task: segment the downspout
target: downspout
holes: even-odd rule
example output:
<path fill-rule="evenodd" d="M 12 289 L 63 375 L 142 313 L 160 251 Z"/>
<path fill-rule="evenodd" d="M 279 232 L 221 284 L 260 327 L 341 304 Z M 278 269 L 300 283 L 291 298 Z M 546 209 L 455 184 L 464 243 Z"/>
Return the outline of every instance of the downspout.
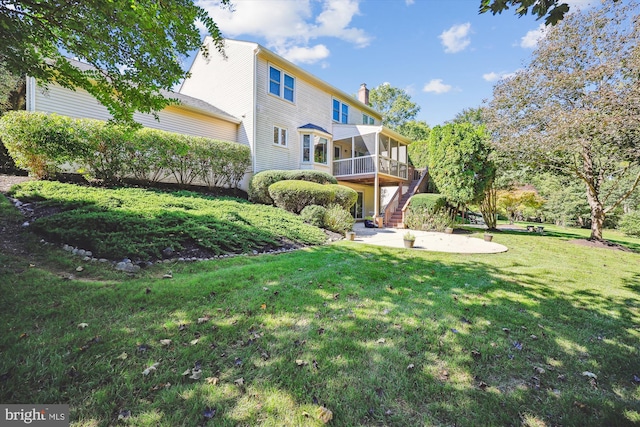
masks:
<path fill-rule="evenodd" d="M 379 216 L 379 153 L 379 132 L 376 132 L 375 137 L 375 151 L 374 186 L 374 217 L 378 225 L 381 229 L 383 225 L 383 218 Z"/>
<path fill-rule="evenodd" d="M 33 112 L 35 111 L 36 103 L 35 97 L 36 87 L 36 81 L 34 77 L 27 76 L 26 81 L 26 89 L 25 93 L 26 101 L 26 111 Z"/>
<path fill-rule="evenodd" d="M 252 113 L 252 139 L 251 143 L 252 159 L 252 167 L 254 176 L 256 172 L 257 158 L 256 150 L 257 144 L 257 115 L 258 111 L 257 100 L 257 89 L 258 67 L 258 56 L 261 51 L 261 47 L 257 47 L 254 51 L 254 67 L 253 90 Z"/>

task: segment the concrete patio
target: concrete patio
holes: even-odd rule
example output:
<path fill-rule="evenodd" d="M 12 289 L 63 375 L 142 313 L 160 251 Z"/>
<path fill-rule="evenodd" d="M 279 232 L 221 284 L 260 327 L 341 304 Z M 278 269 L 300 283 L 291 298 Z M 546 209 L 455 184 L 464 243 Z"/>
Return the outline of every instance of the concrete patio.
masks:
<path fill-rule="evenodd" d="M 365 228 L 363 223 L 358 223 L 353 227 L 356 234 L 354 242 L 382 246 L 400 248 L 404 248 L 403 236 L 409 230 L 416 238 L 413 249 L 414 250 L 468 254 L 485 254 L 506 252 L 509 249 L 505 246 L 494 242 L 487 242 L 480 238 L 457 234 L 448 234 L 440 232 L 434 232 L 389 228 Z"/>

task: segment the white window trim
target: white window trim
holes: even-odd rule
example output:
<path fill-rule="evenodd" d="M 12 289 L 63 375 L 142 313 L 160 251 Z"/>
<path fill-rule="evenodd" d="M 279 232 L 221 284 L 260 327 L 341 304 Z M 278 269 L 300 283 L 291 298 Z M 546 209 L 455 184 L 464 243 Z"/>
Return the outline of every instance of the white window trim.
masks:
<path fill-rule="evenodd" d="M 300 147 L 300 155 L 301 163 L 307 165 L 311 165 L 330 166 L 334 159 L 331 150 L 333 146 L 333 140 L 331 135 L 314 129 L 299 129 Z M 326 140 L 327 150 L 327 163 L 315 162 L 315 147 L 318 143 L 320 138 L 324 138 Z M 310 160 L 304 160 L 304 135 L 310 135 Z"/>
<path fill-rule="evenodd" d="M 297 79 L 292 74 L 285 71 L 281 68 L 274 65 L 268 62 L 267 77 L 267 93 L 272 96 L 280 99 L 287 102 L 294 104 L 297 98 L 296 93 L 297 83 Z M 280 91 L 279 96 L 271 92 L 271 68 L 278 70 L 281 74 L 280 87 Z M 285 89 L 285 74 L 293 79 L 293 100 L 289 100 L 284 97 Z"/>
<path fill-rule="evenodd" d="M 278 129 L 278 142 L 273 141 L 273 145 L 277 147 L 284 148 L 288 148 L 289 144 L 288 143 L 289 133 L 287 128 L 276 125 L 273 126 L 275 132 L 275 129 Z M 280 139 L 282 130 L 286 131 L 285 132 L 285 139 L 284 144 L 282 144 Z"/>
<path fill-rule="evenodd" d="M 341 124 L 349 124 L 349 117 L 351 113 L 351 106 L 337 98 L 332 98 L 331 109 L 332 113 L 331 114 L 333 122 Z M 340 105 L 339 116 L 339 120 L 336 121 L 333 117 L 333 111 L 334 113 L 333 105 L 334 101 L 337 101 Z M 346 105 L 348 111 L 347 114 L 347 119 L 346 123 L 342 122 L 343 109 Z"/>

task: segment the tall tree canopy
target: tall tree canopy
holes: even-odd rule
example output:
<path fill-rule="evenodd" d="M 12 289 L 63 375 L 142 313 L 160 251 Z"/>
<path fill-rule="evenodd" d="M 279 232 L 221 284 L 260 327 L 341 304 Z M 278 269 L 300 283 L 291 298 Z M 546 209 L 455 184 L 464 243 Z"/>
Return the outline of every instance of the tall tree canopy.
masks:
<path fill-rule="evenodd" d="M 530 13 L 540 19 L 545 17 L 545 23 L 553 25 L 563 19 L 566 13 L 570 11 L 570 6 L 565 2 L 561 0 L 481 0 L 479 12 L 482 13 L 490 12 L 494 15 L 499 14 L 511 7 L 516 7 L 515 13 L 521 17 Z M 620 0 L 611 0 L 615 2 Z"/>
<path fill-rule="evenodd" d="M 560 23 L 550 29 L 533 54 L 531 63 L 513 77 L 497 84 L 487 114 L 488 126 L 492 132 L 496 148 L 516 162 L 539 169 L 576 177 L 583 182 L 591 212 L 591 239 L 601 240 L 605 215 L 617 207 L 640 183 L 640 175 L 635 167 L 640 163 L 640 23 L 637 2 L 620 3 L 603 3 L 602 7 L 582 13 L 570 14 Z M 626 182 L 628 187 L 621 193 L 608 190 Z M 636 174 L 632 179 L 627 179 L 630 173 Z"/>
<path fill-rule="evenodd" d="M 159 111 L 171 102 L 161 95 L 161 90 L 170 90 L 185 76 L 180 60 L 201 45 L 201 37 L 197 24 L 201 23 L 212 36 L 218 49 L 222 49 L 222 38 L 217 26 L 202 8 L 195 5 L 192 0 L 159 1 L 155 0 L 70 0 L 61 2 L 56 0 L 0 0 L 0 62 L 13 73 L 31 75 L 43 82 L 55 82 L 67 88 L 81 88 L 86 90 L 106 106 L 116 121 L 132 123 L 134 111 L 149 112 Z M 72 65 L 65 59 L 65 55 L 76 57 L 96 68 L 83 71 Z M 223 5 L 228 5 L 230 0 L 221 0 Z"/>
<path fill-rule="evenodd" d="M 379 112 L 383 114 L 383 125 L 387 126 L 395 130 L 407 122 L 414 120 L 420 108 L 416 103 L 412 102 L 409 94 L 403 89 L 393 87 L 388 83 L 384 83 L 370 90 L 369 99 L 370 106 Z"/>
<path fill-rule="evenodd" d="M 444 195 L 449 201 L 463 205 L 475 202 L 480 202 L 485 195 L 485 191 L 491 184 L 495 175 L 495 167 L 489 157 L 490 152 L 489 139 L 484 126 L 477 126 L 467 123 L 457 124 L 452 123 L 442 126 L 437 126 L 432 129 L 428 141 L 429 163 L 429 173 L 440 193 Z"/>

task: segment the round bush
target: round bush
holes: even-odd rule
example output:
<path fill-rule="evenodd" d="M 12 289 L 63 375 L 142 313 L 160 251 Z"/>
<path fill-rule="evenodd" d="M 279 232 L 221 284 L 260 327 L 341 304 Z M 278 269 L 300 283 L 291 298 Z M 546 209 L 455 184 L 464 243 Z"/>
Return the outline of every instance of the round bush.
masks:
<path fill-rule="evenodd" d="M 326 211 L 324 217 L 324 227 L 329 230 L 340 233 L 344 233 L 353 229 L 355 222 L 352 214 L 337 204 L 332 204 Z"/>
<path fill-rule="evenodd" d="M 629 236 L 633 236 L 640 237 L 640 211 L 635 211 L 623 215 L 619 223 L 618 227 L 620 231 Z"/>
<path fill-rule="evenodd" d="M 322 205 L 326 206 L 333 201 L 334 196 L 334 192 L 330 186 L 299 180 L 285 180 L 274 183 L 268 188 L 270 197 L 274 200 L 276 206 L 294 213 L 299 213 L 305 207 L 311 205 Z"/>
<path fill-rule="evenodd" d="M 301 218 L 307 223 L 320 228 L 324 227 L 324 216 L 326 212 L 326 208 L 322 206 L 316 205 L 309 205 L 302 209 L 300 213 Z"/>
<path fill-rule="evenodd" d="M 334 191 L 334 203 L 339 205 L 346 210 L 350 210 L 352 206 L 356 203 L 358 195 L 357 192 L 349 187 L 337 184 L 331 184 L 327 185 Z"/>
<path fill-rule="evenodd" d="M 267 170 L 255 174 L 250 181 L 248 190 L 249 200 L 255 203 L 270 204 L 274 204 L 274 201 L 270 195 L 268 190 L 271 185 L 277 182 L 285 180 L 299 180 L 313 182 L 320 184 L 337 184 L 337 180 L 331 175 L 325 172 L 313 170 Z"/>

